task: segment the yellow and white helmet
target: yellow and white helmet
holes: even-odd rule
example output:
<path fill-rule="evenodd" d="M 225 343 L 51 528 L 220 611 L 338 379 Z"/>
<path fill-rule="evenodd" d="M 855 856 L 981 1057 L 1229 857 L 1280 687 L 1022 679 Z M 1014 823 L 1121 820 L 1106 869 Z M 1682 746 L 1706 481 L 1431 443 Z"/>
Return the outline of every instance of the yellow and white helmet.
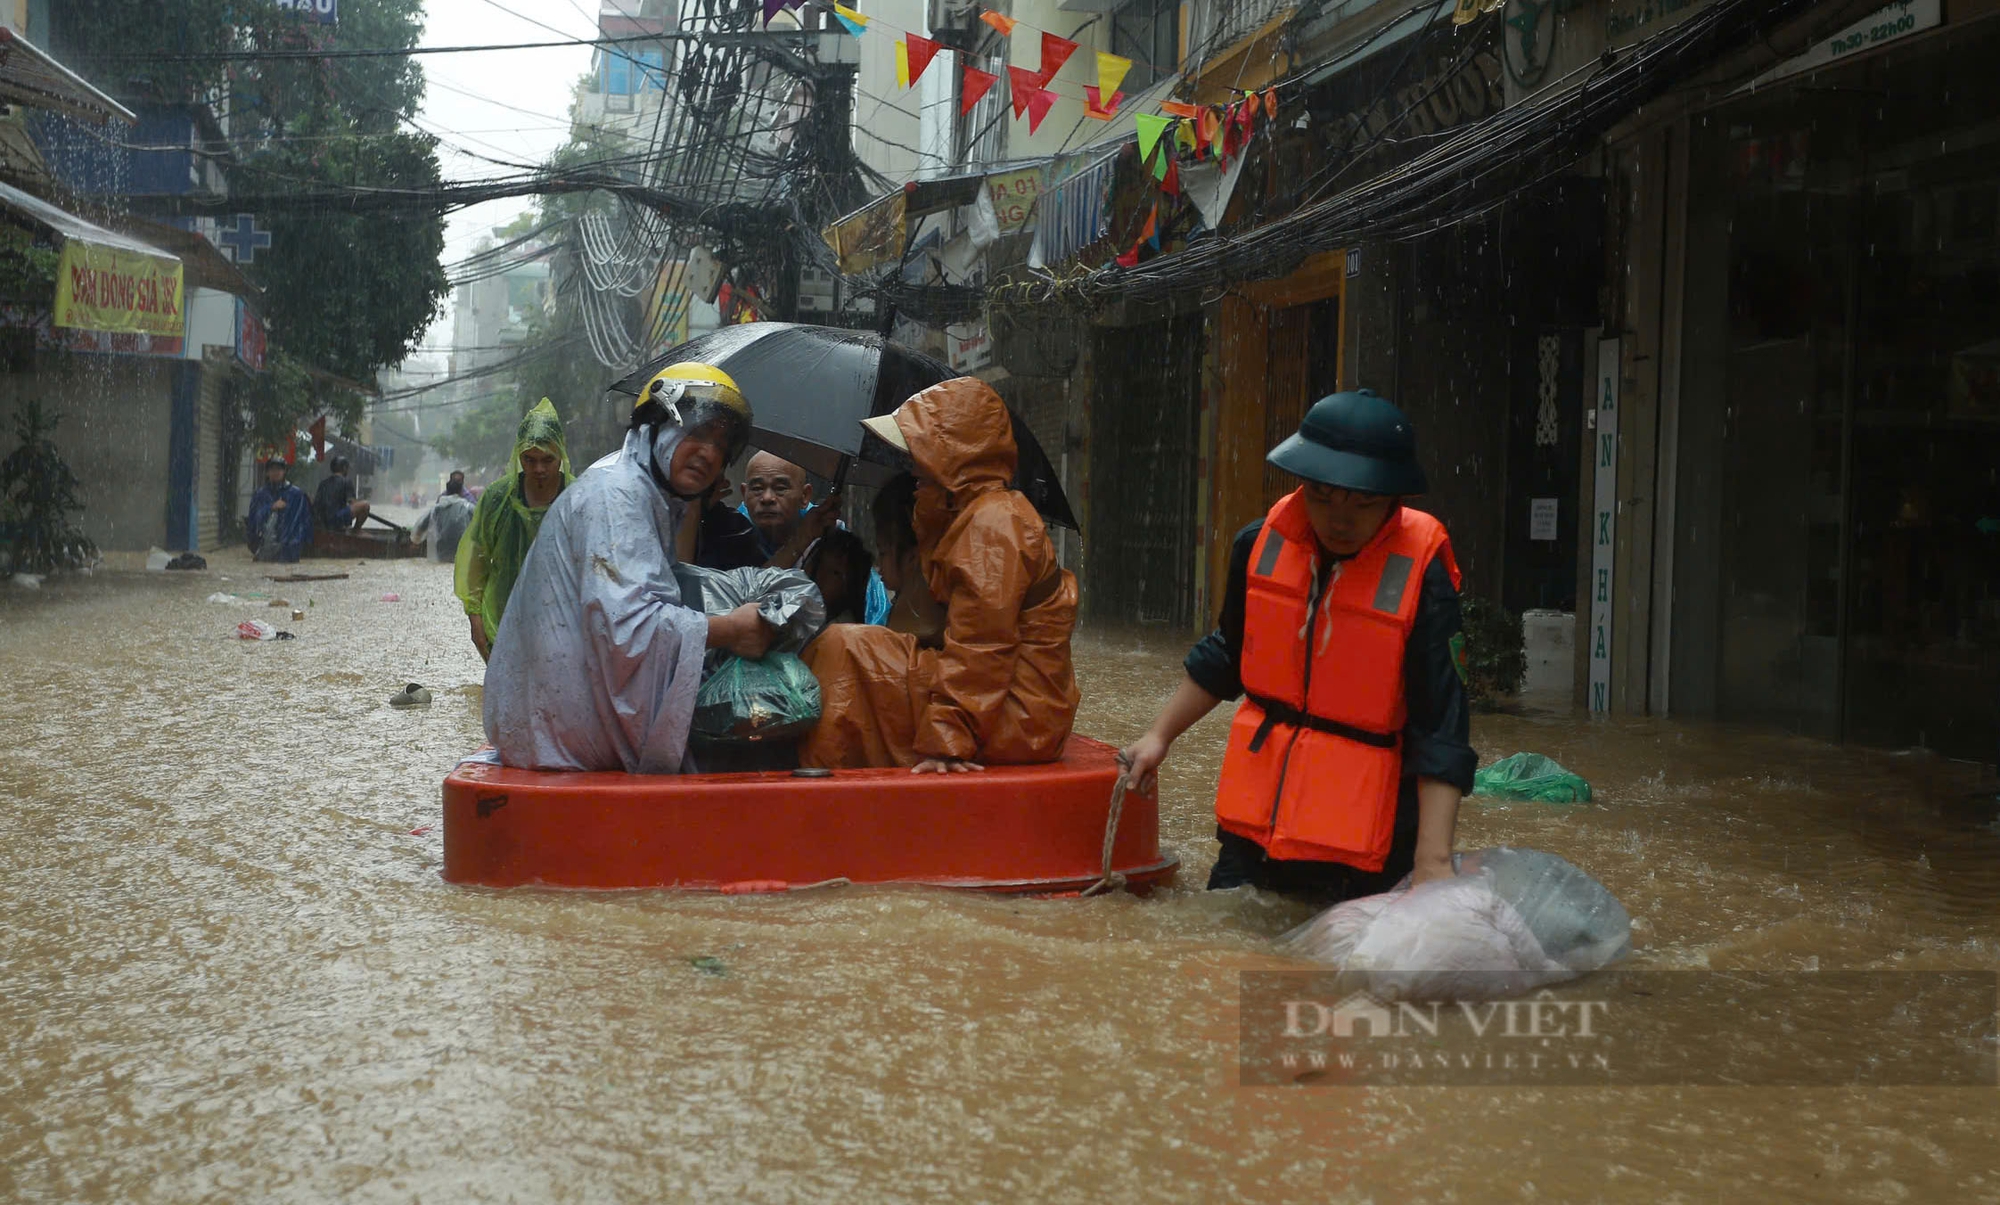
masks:
<path fill-rule="evenodd" d="M 708 364 L 689 362 L 667 366 L 649 378 L 635 402 L 633 425 L 664 422 L 691 430 L 719 424 L 732 461 L 748 442 L 753 418 L 751 407 L 734 380 L 724 370 Z"/>

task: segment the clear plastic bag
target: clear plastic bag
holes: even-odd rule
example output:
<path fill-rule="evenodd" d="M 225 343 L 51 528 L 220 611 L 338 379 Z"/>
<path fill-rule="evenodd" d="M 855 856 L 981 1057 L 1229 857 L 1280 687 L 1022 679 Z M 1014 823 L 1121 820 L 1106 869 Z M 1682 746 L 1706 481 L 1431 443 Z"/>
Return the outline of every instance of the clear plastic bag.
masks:
<path fill-rule="evenodd" d="M 731 656 L 705 678 L 697 696 L 690 737 L 700 745 L 747 745 L 794 740 L 813 726 L 821 716 L 820 686 L 807 666 L 793 653 L 771 653 L 758 662 Z"/>
<path fill-rule="evenodd" d="M 1563 858 L 1540 851 L 1498 847 L 1456 857 L 1457 877 L 1410 888 L 1407 879 L 1390 892 L 1340 903 L 1277 939 L 1281 952 L 1332 965 L 1356 988 L 1370 990 L 1380 999 L 1473 1000 L 1506 998 L 1585 975 L 1626 957 L 1630 951 L 1630 917 L 1622 905 L 1595 879 Z"/>

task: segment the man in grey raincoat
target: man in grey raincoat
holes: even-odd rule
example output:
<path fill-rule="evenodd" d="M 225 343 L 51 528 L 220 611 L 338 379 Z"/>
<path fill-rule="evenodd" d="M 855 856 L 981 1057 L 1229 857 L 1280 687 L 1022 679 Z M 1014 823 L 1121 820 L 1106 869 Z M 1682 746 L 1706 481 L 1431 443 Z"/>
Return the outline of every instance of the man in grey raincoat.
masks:
<path fill-rule="evenodd" d="M 731 378 L 713 366 L 682 364 L 661 371 L 643 390 L 622 450 L 599 460 L 552 504 L 514 586 L 487 674 L 484 698 L 485 731 L 503 764 L 528 769 L 681 773 L 706 648 L 723 648 L 752 660 L 766 653 L 774 634 L 752 603 L 715 618 L 684 602 L 674 574 L 674 539 L 689 501 L 702 497 L 749 438 L 750 408 Z"/>

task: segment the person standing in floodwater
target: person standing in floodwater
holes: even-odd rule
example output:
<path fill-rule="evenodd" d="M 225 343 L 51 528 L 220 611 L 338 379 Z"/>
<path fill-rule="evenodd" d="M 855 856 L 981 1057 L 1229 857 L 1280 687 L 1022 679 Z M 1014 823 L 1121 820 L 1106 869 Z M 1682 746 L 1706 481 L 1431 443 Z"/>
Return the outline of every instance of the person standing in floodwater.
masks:
<path fill-rule="evenodd" d="M 1247 884 L 1334 902 L 1389 890 L 1407 873 L 1417 884 L 1454 875 L 1451 859 L 1459 799 L 1470 791 L 1477 758 L 1470 744 L 1457 566 L 1443 524 L 1403 501 L 1426 490 L 1410 420 L 1392 403 L 1365 389 L 1322 398 L 1266 460 L 1303 483 L 1235 537 L 1218 628 L 1189 652 L 1183 682 L 1145 736 L 1122 752 L 1130 785 L 1150 784 L 1175 739 L 1224 700 L 1244 696 L 1232 725 L 1216 799 L 1220 853 L 1207 885 L 1213 891 Z"/>
<path fill-rule="evenodd" d="M 454 587 L 467 613 L 472 641 L 483 658 L 489 659 L 513 586 L 550 506 L 573 479 L 562 425 L 551 400 L 545 397 L 525 414 L 519 424 L 509 474 L 492 485 L 476 505 L 470 524 L 457 544 Z"/>

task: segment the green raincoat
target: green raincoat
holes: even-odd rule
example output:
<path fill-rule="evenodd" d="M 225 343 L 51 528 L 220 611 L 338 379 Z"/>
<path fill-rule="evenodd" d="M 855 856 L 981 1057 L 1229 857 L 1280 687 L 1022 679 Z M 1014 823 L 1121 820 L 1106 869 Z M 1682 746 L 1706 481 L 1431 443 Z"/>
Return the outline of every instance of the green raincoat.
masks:
<path fill-rule="evenodd" d="M 558 456 L 565 489 L 573 479 L 561 422 L 549 398 L 544 398 L 522 417 L 507 477 L 489 487 L 480 497 L 470 525 L 460 543 L 455 565 L 455 589 L 468 615 L 482 615 L 488 640 L 494 639 L 516 579 L 549 507 L 529 507 L 521 488 L 521 455 L 533 446 Z"/>

